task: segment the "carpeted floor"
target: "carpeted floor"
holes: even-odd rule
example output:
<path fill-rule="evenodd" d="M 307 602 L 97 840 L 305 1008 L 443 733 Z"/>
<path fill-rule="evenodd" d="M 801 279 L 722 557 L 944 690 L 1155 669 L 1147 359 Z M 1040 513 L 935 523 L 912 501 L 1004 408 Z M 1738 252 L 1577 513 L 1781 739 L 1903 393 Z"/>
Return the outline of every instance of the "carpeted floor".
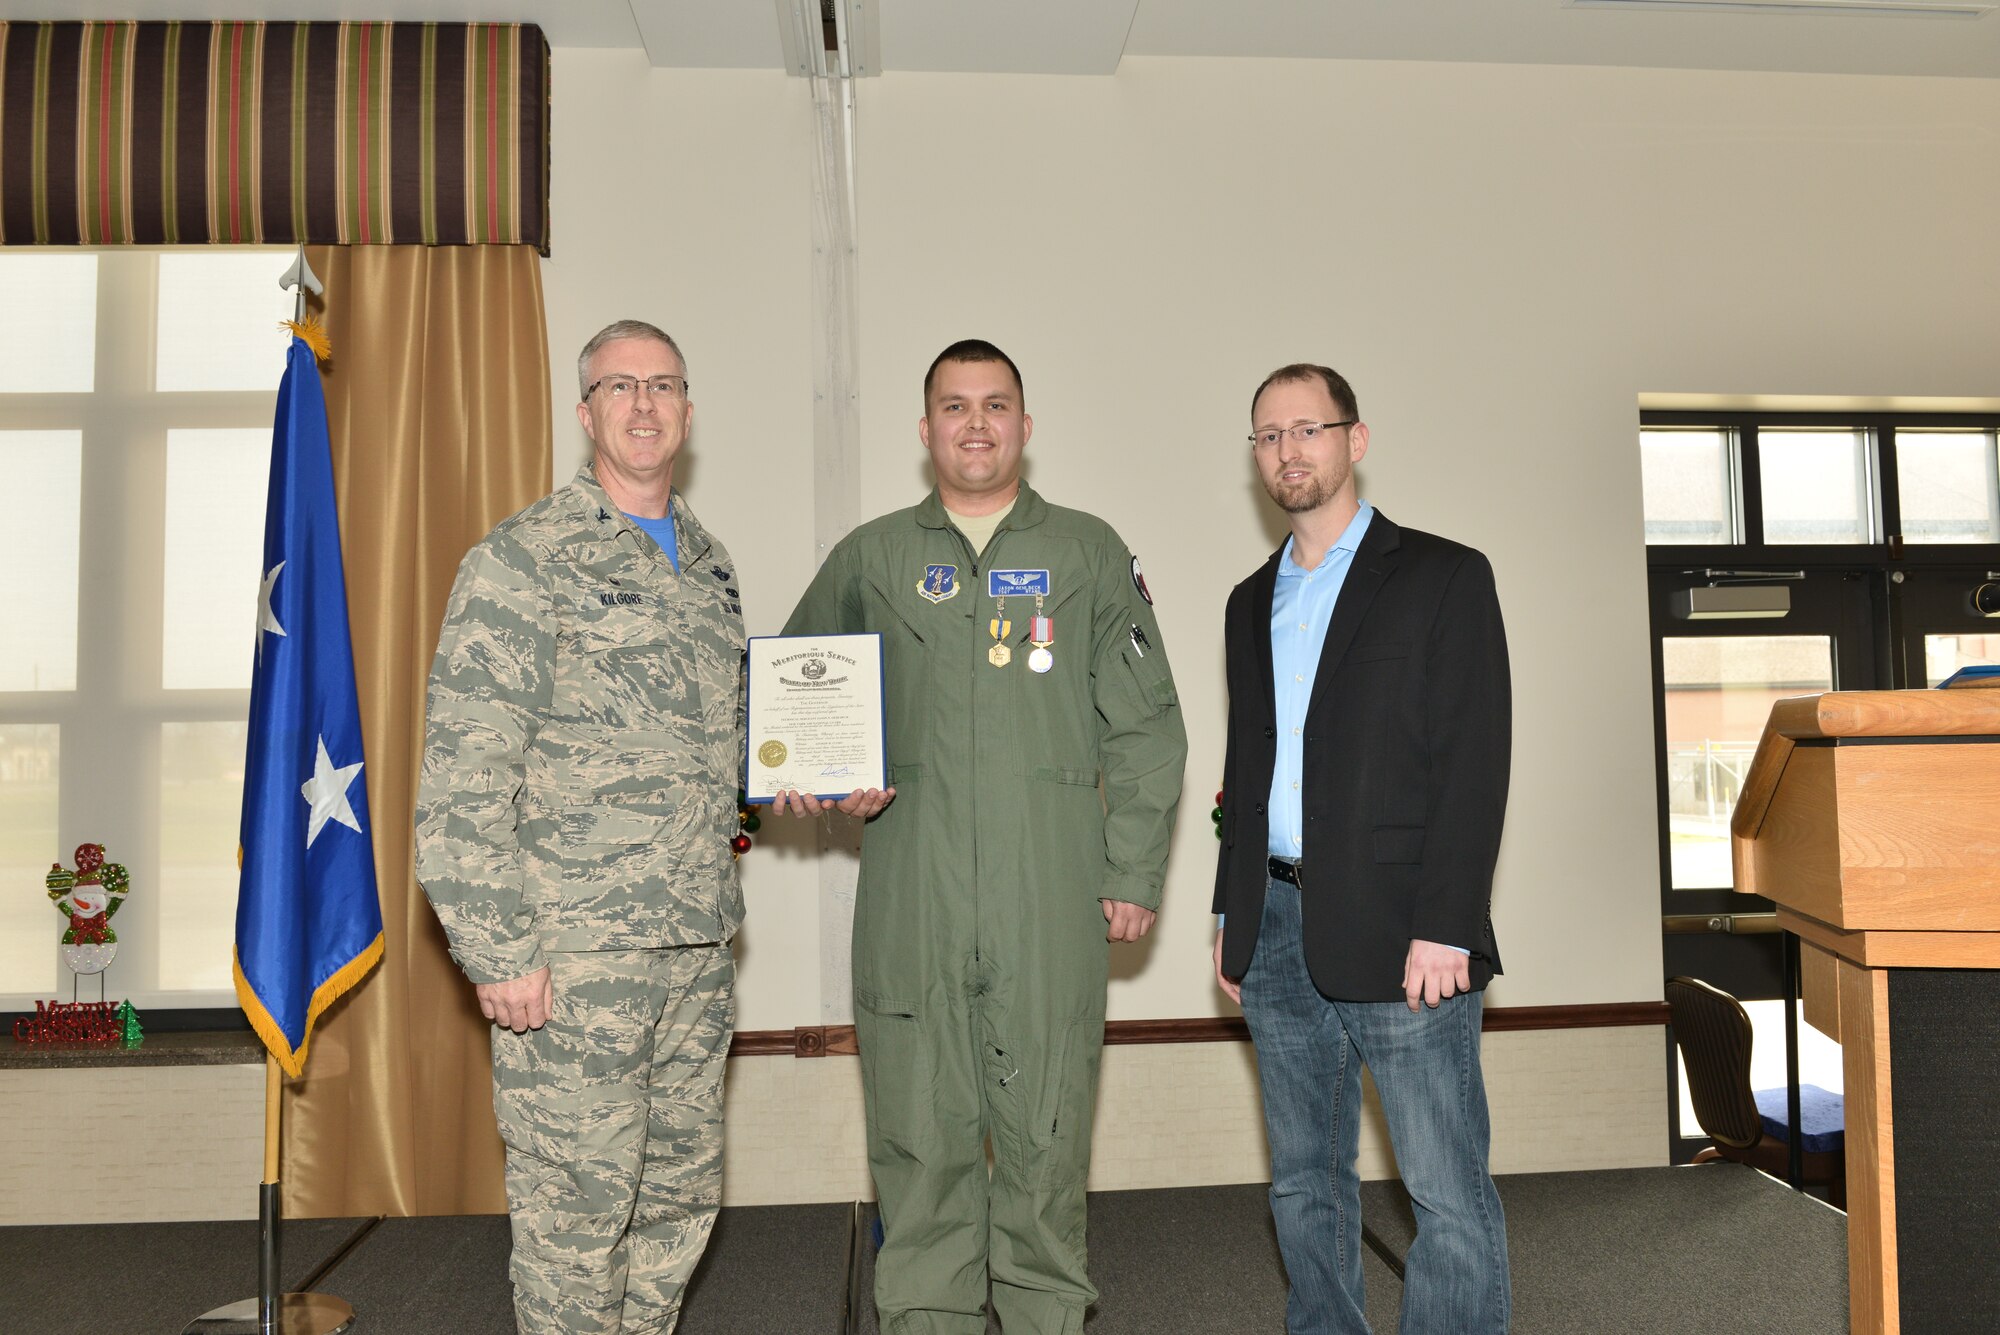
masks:
<path fill-rule="evenodd" d="M 1089 1268 L 1100 1297 L 1086 1315 L 1086 1335 L 1178 1335 L 1182 1332 L 1283 1332 L 1287 1284 L 1271 1224 L 1265 1183 L 1236 1186 L 1094 1193 L 1089 1198 Z M 1394 1332 L 1401 1287 L 1394 1272 L 1378 1256 L 1363 1254 L 1370 1320 L 1381 1333 Z M 880 1335 L 873 1300 L 873 1205 L 864 1207 L 856 1335 Z M 1000 1327 L 989 1315 L 988 1332 L 998 1332 Z"/>
<path fill-rule="evenodd" d="M 1514 1335 L 1752 1335 L 1815 1335 L 1846 1330 L 1845 1217 L 1745 1167 L 1712 1166 L 1503 1177 L 1515 1303 Z M 1094 1194 L 1090 1199 L 1091 1274 L 1101 1293 L 1087 1320 L 1087 1335 L 1275 1335 L 1283 1330 L 1286 1286 L 1262 1184 Z M 30 1335 L 175 1335 L 196 1315 L 254 1293 L 256 1228 L 252 1222 L 0 1228 L 0 1334 Z M 316 1288 L 349 1300 L 358 1313 L 355 1335 L 508 1335 L 513 1329 L 504 1218 L 482 1217 L 295 1221 L 285 1226 L 285 1270 L 289 1287 L 339 1257 Z M 862 1207 L 855 1328 L 845 1327 L 852 1205 L 738 1207 L 723 1211 L 684 1308 L 681 1335 L 878 1335 L 873 1305 L 872 1207 Z M 1408 1201 L 1398 1182 L 1363 1186 L 1369 1318 L 1378 1335 L 1395 1333 L 1402 1287 L 1397 1271 L 1415 1233 Z"/>
<path fill-rule="evenodd" d="M 1743 1165 L 1719 1163 L 1692 1167 L 1514 1175 L 1497 1178 L 1506 1215 L 1514 1307 L 1513 1335 L 1687 1335 L 1694 1331 L 1726 1335 L 1831 1335 L 1848 1330 L 1846 1216 Z M 1400 1265 L 1416 1232 L 1409 1198 L 1398 1180 L 1363 1183 L 1363 1227 Z M 1378 1335 L 1396 1328 L 1374 1320 Z"/>
<path fill-rule="evenodd" d="M 257 1295 L 257 1225 L 253 1221 L 0 1228 L 0 1331 L 10 1335 L 178 1335 L 188 1322 L 210 1310 Z M 298 1286 L 370 1220 L 300 1220 L 286 1227 L 280 1268 L 288 1288 Z"/>

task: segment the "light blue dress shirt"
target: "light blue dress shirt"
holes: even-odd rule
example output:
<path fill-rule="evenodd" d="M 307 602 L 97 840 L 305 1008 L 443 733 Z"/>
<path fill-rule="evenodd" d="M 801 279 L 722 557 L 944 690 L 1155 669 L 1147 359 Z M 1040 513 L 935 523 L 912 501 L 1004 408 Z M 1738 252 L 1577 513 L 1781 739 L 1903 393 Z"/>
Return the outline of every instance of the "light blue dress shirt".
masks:
<path fill-rule="evenodd" d="M 1294 539 L 1289 538 L 1279 560 L 1272 601 L 1271 632 L 1277 749 L 1267 807 L 1269 823 L 1268 851 L 1271 856 L 1298 862 L 1304 855 L 1302 802 L 1304 727 L 1328 626 L 1355 555 L 1373 517 L 1373 506 L 1365 502 L 1314 570 L 1306 572 L 1293 558 Z M 1453 949 L 1469 955 L 1468 947 L 1453 945 Z"/>
<path fill-rule="evenodd" d="M 1268 801 L 1270 855 L 1295 861 L 1304 856 L 1302 802 L 1304 726 L 1324 642 L 1333 611 L 1356 552 L 1375 512 L 1366 501 L 1313 571 L 1306 571 L 1294 558 L 1295 538 L 1289 539 L 1279 559 L 1272 603 L 1271 635 L 1277 749 Z"/>

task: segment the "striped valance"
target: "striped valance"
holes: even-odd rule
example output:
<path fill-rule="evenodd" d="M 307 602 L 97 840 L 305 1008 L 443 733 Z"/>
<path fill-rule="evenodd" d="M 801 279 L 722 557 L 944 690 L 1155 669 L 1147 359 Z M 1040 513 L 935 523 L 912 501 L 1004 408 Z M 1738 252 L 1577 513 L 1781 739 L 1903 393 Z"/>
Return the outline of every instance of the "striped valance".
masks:
<path fill-rule="evenodd" d="M 548 254 L 548 46 L 538 26 L 513 24 L 310 22 L 0 22 L 0 244 L 320 243 L 343 244 L 532 244 Z"/>

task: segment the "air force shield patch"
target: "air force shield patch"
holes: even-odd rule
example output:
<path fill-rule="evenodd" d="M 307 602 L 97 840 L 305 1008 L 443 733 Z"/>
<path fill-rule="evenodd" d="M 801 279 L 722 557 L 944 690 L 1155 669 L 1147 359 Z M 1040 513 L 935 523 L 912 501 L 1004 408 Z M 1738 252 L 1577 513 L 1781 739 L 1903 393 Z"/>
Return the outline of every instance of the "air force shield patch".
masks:
<path fill-rule="evenodd" d="M 948 600 L 960 591 L 956 579 L 957 570 L 954 564 L 931 564 L 926 566 L 924 576 L 916 587 L 920 596 L 935 604 Z"/>

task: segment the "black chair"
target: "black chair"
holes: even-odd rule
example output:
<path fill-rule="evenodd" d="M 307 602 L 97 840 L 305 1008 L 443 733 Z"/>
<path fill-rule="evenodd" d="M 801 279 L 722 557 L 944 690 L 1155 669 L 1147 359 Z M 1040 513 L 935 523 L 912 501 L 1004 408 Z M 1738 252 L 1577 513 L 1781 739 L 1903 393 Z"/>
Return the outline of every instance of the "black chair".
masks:
<path fill-rule="evenodd" d="M 1695 978 L 1676 977 L 1668 980 L 1665 988 L 1674 1035 L 1684 1059 L 1689 1094 L 1702 1132 L 1715 1143 L 1696 1156 L 1695 1163 L 1727 1160 L 1747 1164 L 1783 1180 L 1788 1179 L 1788 1130 L 1782 1093 L 1761 1112 L 1749 1076 L 1754 1033 L 1748 1013 L 1733 996 Z M 1826 1187 L 1831 1204 L 1845 1209 L 1845 1158 L 1838 1097 L 1815 1090 L 1801 1092 L 1819 1095 L 1802 1100 L 1802 1180 L 1805 1185 Z"/>

